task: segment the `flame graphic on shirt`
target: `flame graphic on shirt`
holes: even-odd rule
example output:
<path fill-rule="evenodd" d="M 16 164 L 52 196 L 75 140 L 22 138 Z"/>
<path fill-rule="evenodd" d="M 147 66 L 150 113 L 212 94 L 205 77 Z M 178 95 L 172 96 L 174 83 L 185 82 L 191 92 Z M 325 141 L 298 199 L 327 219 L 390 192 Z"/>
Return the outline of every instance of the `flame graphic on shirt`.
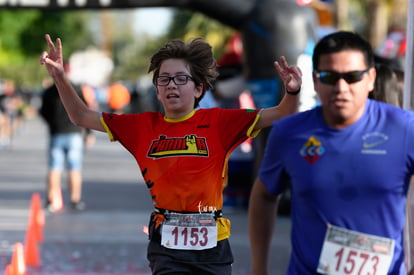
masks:
<path fill-rule="evenodd" d="M 208 152 L 206 140 L 205 138 L 196 137 L 195 135 L 188 135 L 181 138 L 168 138 L 162 134 L 157 140 L 153 140 L 150 148 L 148 153 L 148 157 L 157 158 L 167 157 L 174 156 L 208 156 Z"/>

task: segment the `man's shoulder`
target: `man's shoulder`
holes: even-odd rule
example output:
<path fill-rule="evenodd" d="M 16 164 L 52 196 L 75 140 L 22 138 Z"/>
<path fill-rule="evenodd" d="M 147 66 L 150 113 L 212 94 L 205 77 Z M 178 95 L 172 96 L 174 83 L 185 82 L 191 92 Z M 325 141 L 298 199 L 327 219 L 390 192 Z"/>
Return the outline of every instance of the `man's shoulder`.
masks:
<path fill-rule="evenodd" d="M 414 118 L 414 112 L 411 110 L 406 110 L 402 108 L 386 103 L 374 100 L 370 100 L 369 105 L 368 107 L 372 115 L 378 116 L 379 113 L 384 113 L 384 114 L 388 119 L 391 118 L 402 118 L 407 119 Z"/>

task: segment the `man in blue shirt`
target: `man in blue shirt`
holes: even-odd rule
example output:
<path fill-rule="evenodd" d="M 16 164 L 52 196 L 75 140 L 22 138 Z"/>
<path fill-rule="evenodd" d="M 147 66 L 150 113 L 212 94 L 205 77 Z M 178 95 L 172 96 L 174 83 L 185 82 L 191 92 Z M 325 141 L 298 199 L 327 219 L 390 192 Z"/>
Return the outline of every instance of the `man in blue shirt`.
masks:
<path fill-rule="evenodd" d="M 253 275 L 267 274 L 269 247 L 275 221 L 278 198 L 289 181 L 291 186 L 292 220 L 291 242 L 292 250 L 287 274 L 353 274 L 399 275 L 406 274 L 403 235 L 407 191 L 411 176 L 414 172 L 414 114 L 393 106 L 368 99 L 369 93 L 373 90 L 376 75 L 373 53 L 370 44 L 355 33 L 340 31 L 324 37 L 316 45 L 313 56 L 313 81 L 322 105 L 309 111 L 296 114 L 274 123 L 268 139 L 265 153 L 257 179 L 252 190 L 249 212 L 249 227 L 252 252 Z"/>

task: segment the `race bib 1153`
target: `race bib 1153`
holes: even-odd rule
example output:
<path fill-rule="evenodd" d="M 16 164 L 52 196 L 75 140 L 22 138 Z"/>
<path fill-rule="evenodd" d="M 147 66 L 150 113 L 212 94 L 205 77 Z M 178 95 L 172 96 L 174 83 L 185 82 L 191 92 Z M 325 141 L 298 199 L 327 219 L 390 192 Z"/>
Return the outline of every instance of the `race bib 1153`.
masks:
<path fill-rule="evenodd" d="M 217 245 L 217 228 L 214 216 L 210 213 L 197 213 L 191 214 L 169 213 L 162 225 L 161 234 L 161 245 L 171 249 L 202 250 L 212 248 Z"/>

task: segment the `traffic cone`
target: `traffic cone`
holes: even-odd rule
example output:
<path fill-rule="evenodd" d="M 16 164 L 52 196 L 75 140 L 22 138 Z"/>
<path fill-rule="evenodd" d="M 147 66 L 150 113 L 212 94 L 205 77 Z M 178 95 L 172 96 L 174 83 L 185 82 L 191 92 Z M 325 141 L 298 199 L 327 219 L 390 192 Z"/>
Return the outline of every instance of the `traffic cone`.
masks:
<path fill-rule="evenodd" d="M 48 199 L 50 200 L 53 212 L 59 211 L 63 209 L 63 203 L 62 192 L 60 187 L 59 185 L 52 193 L 52 197 Z"/>
<path fill-rule="evenodd" d="M 36 192 L 32 194 L 29 222 L 29 227 L 32 227 L 36 234 L 37 240 L 39 242 L 43 242 L 43 228 L 45 221 L 44 213 L 41 204 L 41 199 L 40 194 Z"/>
<path fill-rule="evenodd" d="M 29 226 L 28 230 L 26 232 L 25 249 L 25 253 L 26 265 L 36 267 L 40 266 L 40 259 L 38 246 L 37 237 L 37 233 L 33 226 Z"/>
<path fill-rule="evenodd" d="M 18 242 L 14 244 L 14 247 L 11 262 L 11 267 L 7 267 L 7 271 L 12 273 L 7 275 L 25 275 L 26 273 L 26 267 L 24 255 L 24 251 L 23 244 L 19 242 Z"/>
<path fill-rule="evenodd" d="M 11 264 L 7 264 L 5 271 L 5 275 L 14 275 L 13 272 L 13 268 Z"/>

